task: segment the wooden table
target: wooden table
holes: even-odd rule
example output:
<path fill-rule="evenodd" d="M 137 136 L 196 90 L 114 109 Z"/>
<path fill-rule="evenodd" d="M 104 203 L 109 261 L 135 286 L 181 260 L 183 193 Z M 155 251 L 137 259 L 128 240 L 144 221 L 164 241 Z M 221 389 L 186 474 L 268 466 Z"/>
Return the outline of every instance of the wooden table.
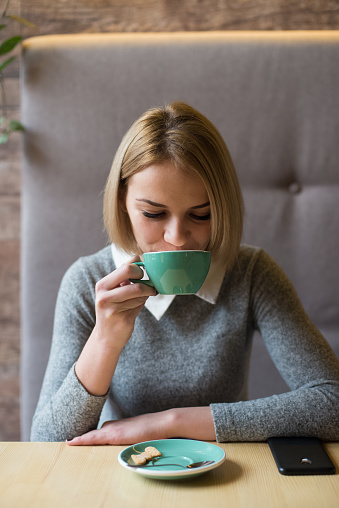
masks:
<path fill-rule="evenodd" d="M 70 447 L 63 443 L 0 443 L 0 508 L 109 508 L 201 508 L 231 508 L 235 507 L 258 508 L 276 508 L 280 507 L 297 508 L 339 508 L 339 442 L 324 445 L 338 470 L 337 475 L 319 476 L 286 477 L 279 474 L 267 444 L 263 443 L 245 443 L 217 444 L 226 451 L 227 460 L 219 467 L 205 475 L 187 480 L 165 481 L 144 478 L 121 467 L 117 460 L 118 453 L 125 447 L 104 446 L 92 447 Z"/>

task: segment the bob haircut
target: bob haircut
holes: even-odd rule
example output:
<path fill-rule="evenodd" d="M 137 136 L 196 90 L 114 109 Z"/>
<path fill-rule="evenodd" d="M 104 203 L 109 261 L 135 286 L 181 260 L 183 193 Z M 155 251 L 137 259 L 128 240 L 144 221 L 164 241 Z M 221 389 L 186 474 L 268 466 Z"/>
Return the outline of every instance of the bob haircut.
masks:
<path fill-rule="evenodd" d="M 232 266 L 238 254 L 243 228 L 243 200 L 235 169 L 227 147 L 216 127 L 205 117 L 195 109 L 183 102 L 176 101 L 162 108 L 158 107 L 149 109 L 137 120 L 132 125 L 123 138 L 114 158 L 106 186 L 104 198 L 104 223 L 111 241 L 130 254 L 142 254 L 135 240 L 128 214 L 125 210 L 124 203 L 127 191 L 129 177 L 152 165 L 160 165 L 169 161 L 184 171 L 198 174 L 204 182 L 209 197 L 211 210 L 211 236 L 208 248 L 215 257 L 224 257 L 228 268 Z"/>

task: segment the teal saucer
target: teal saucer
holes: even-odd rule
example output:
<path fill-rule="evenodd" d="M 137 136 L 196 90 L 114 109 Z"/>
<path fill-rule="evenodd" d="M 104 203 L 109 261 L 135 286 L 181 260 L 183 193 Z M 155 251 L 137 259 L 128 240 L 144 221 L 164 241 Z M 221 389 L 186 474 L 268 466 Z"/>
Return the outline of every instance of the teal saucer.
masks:
<path fill-rule="evenodd" d="M 203 474 L 221 465 L 226 458 L 225 453 L 220 447 L 214 444 L 202 441 L 183 439 L 166 439 L 143 442 L 133 445 L 126 448 L 119 454 L 118 459 L 119 463 L 125 468 L 134 473 L 150 478 L 167 480 L 182 479 Z M 153 462 L 149 462 L 146 467 L 128 467 L 134 463 L 130 455 L 141 453 L 149 446 L 154 446 L 162 455 Z M 207 460 L 215 461 L 211 464 L 192 469 L 185 469 L 190 464 Z"/>

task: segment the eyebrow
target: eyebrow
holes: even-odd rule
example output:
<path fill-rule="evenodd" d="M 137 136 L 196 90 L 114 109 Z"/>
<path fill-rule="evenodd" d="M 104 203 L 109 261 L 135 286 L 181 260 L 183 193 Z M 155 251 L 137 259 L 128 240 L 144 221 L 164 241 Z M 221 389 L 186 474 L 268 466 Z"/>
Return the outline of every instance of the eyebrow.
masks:
<path fill-rule="evenodd" d="M 156 207 L 168 208 L 166 205 L 151 201 L 152 200 L 144 199 L 136 199 L 136 201 L 148 203 L 149 204 Z M 191 209 L 195 209 L 204 208 L 210 205 L 209 200 L 208 202 L 198 205 L 191 207 Z"/>

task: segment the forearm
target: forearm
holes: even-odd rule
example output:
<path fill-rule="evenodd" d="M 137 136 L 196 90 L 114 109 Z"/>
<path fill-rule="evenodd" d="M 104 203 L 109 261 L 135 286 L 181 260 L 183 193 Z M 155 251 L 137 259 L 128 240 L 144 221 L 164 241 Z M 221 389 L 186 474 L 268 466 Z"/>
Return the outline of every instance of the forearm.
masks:
<path fill-rule="evenodd" d="M 75 367 L 76 374 L 80 382 L 83 386 L 91 395 L 98 396 L 104 396 L 107 392 L 110 386 L 119 358 L 121 352 L 121 348 L 116 348 L 113 344 L 107 343 L 99 337 L 95 327 L 82 352 L 80 355 Z"/>
<path fill-rule="evenodd" d="M 129 278 L 133 277 L 133 273 L 138 277 L 142 276 L 142 270 L 135 265 L 127 264 L 109 274 L 97 283 L 95 289 L 96 298 L 95 303 L 96 323 L 92 332 L 81 353 L 76 366 L 76 373 L 79 380 L 89 393 L 99 396 L 104 395 L 109 388 L 122 350 L 132 335 L 136 319 L 147 299 L 156 290 L 141 284 L 130 284 Z"/>
<path fill-rule="evenodd" d="M 40 404 L 34 416 L 31 433 L 31 441 L 62 441 L 87 432 L 97 427 L 101 412 L 107 397 L 96 397 L 89 394 L 79 382 L 72 367 L 59 389 L 53 394 L 45 404 Z"/>
<path fill-rule="evenodd" d="M 315 436 L 325 440 L 339 440 L 339 400 L 338 385 L 325 383 L 317 386 L 304 387 L 294 391 L 261 399 L 227 404 L 212 404 L 211 408 L 215 424 L 217 441 L 221 442 L 234 441 L 263 441 L 272 436 Z"/>

